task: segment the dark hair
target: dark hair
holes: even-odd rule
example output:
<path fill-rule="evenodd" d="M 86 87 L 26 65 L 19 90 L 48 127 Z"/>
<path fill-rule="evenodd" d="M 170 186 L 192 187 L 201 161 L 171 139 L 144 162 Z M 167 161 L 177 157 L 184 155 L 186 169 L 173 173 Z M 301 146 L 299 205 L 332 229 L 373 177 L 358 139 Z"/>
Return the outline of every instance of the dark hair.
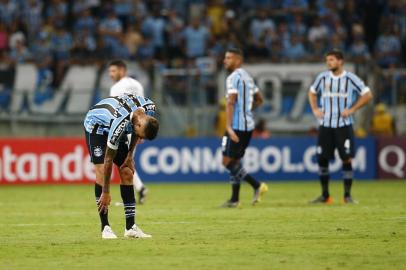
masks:
<path fill-rule="evenodd" d="M 243 52 L 240 48 L 234 47 L 230 47 L 232 48 L 229 48 L 225 51 L 227 52 L 235 54 L 240 56 L 243 57 Z"/>
<path fill-rule="evenodd" d="M 150 140 L 154 140 L 157 135 L 159 128 L 159 124 L 158 120 L 153 117 L 149 117 L 145 129 L 144 134 L 145 132 L 145 139 Z"/>
<path fill-rule="evenodd" d="M 116 59 L 118 60 L 114 60 L 109 63 L 109 66 L 116 66 L 122 68 L 127 69 L 127 66 L 123 60 L 122 60 Z"/>
<path fill-rule="evenodd" d="M 337 59 L 342 60 L 344 59 L 344 55 L 342 51 L 338 49 L 333 49 L 329 51 L 326 54 L 326 56 L 335 56 Z"/>

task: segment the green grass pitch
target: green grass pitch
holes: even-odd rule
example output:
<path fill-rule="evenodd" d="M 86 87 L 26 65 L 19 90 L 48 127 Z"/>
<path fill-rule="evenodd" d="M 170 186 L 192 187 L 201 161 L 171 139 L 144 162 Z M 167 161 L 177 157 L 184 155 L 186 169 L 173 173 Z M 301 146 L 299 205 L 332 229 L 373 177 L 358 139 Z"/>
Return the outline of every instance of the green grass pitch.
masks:
<path fill-rule="evenodd" d="M 166 269 L 256 269 L 406 269 L 406 181 L 383 181 L 379 182 L 355 182 L 353 196 L 360 201 L 360 205 L 341 205 L 342 182 L 334 182 L 330 188 L 335 201 L 333 205 L 310 205 L 306 202 L 319 194 L 318 182 L 269 183 L 270 189 L 262 203 L 254 207 L 250 205 L 252 190 L 246 185 L 242 186 L 241 200 L 244 206 L 240 209 L 223 209 L 218 207 L 229 195 L 229 184 L 149 184 L 150 194 L 146 204 L 137 208 L 137 223 L 144 231 L 153 235 L 152 239 L 123 239 L 124 219 L 122 206 L 110 206 L 110 222 L 119 239 L 115 240 L 101 240 L 92 186 L 0 186 L 0 269 Z M 120 200 L 118 186 L 113 186 L 113 203 Z"/>

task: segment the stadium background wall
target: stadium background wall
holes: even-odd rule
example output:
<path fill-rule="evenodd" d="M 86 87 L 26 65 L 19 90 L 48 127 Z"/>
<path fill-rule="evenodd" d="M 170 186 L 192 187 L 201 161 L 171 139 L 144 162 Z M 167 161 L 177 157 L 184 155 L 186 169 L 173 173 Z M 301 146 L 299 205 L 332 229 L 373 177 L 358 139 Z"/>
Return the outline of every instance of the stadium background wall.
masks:
<path fill-rule="evenodd" d="M 94 175 L 84 140 L 80 138 L 32 138 L 18 139 L 10 138 L 0 140 L 0 184 L 61 184 L 78 183 L 85 184 L 93 183 Z M 148 182 L 185 182 L 208 181 L 227 181 L 227 175 L 221 165 L 221 152 L 220 139 L 214 138 L 204 138 L 190 139 L 173 138 L 158 140 L 139 145 L 136 152 L 136 167 L 142 179 Z M 248 149 L 244 160 L 247 170 L 260 179 L 274 181 L 301 180 L 311 180 L 317 178 L 317 165 L 315 159 L 315 137 L 282 137 L 263 140 L 254 140 Z M 364 180 L 379 178 L 394 178 L 405 179 L 406 171 L 406 137 L 387 139 L 371 138 L 357 139 L 356 155 L 354 161 L 355 179 Z M 340 162 L 331 162 L 330 168 L 334 179 L 341 179 Z M 117 172 L 113 176 L 113 182 L 118 182 Z"/>

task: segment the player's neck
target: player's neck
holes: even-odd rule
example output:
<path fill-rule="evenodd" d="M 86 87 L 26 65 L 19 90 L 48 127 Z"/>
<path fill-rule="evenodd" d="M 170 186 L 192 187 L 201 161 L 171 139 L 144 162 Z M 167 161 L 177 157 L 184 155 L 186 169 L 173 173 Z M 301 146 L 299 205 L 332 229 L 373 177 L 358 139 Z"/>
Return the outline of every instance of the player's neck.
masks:
<path fill-rule="evenodd" d="M 337 77 L 343 74 L 344 70 L 343 68 L 340 68 L 334 71 L 332 71 L 333 75 Z"/>

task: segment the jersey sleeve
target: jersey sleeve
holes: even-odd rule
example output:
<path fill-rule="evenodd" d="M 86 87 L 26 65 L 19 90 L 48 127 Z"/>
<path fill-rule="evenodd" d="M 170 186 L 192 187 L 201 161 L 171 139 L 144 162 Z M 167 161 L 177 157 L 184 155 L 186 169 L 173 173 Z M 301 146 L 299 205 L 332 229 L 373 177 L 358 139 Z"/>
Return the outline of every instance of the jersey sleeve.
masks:
<path fill-rule="evenodd" d="M 315 94 L 316 94 L 320 92 L 322 86 L 322 82 L 324 79 L 324 73 L 320 73 L 315 80 L 312 85 L 311 84 L 309 91 Z"/>
<path fill-rule="evenodd" d="M 231 94 L 237 94 L 238 92 L 238 84 L 240 80 L 239 76 L 237 75 L 231 75 L 227 78 L 226 83 L 226 92 L 227 96 Z"/>
<path fill-rule="evenodd" d="M 119 145 L 120 138 L 126 133 L 126 127 L 130 121 L 127 117 L 121 117 L 123 118 L 118 118 L 113 121 L 108 135 L 107 146 L 113 150 L 117 150 Z"/>
<path fill-rule="evenodd" d="M 350 74 L 349 78 L 354 87 L 354 89 L 357 93 L 357 94 L 362 96 L 363 95 L 370 91 L 370 88 L 366 86 L 364 82 L 357 76 L 353 74 Z"/>

